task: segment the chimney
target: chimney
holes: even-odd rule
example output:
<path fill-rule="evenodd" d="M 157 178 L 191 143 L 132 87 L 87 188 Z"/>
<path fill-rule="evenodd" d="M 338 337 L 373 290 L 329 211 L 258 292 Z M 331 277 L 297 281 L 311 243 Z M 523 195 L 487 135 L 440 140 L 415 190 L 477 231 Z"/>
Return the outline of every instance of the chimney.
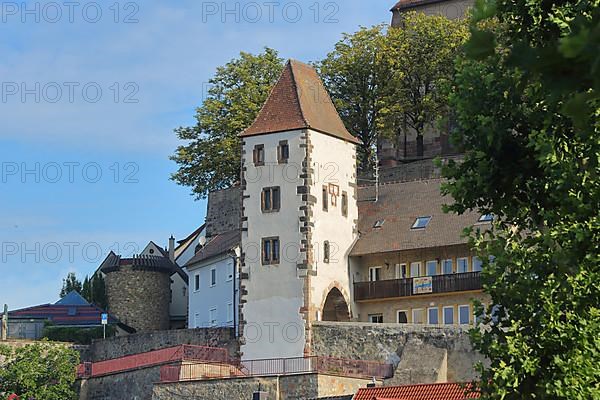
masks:
<path fill-rule="evenodd" d="M 170 261 L 175 262 L 174 251 L 175 243 L 175 239 L 172 234 L 169 240 L 168 253 Z"/>

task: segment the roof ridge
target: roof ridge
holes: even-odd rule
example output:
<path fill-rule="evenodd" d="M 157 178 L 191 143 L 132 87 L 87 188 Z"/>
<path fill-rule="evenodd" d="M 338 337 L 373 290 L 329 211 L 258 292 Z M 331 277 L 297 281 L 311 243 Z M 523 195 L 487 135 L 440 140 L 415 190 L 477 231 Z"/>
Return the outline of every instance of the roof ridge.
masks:
<path fill-rule="evenodd" d="M 302 119 L 305 125 L 309 128 L 311 128 L 311 126 L 305 115 L 301 100 L 302 94 L 299 90 L 294 69 L 292 64 L 297 62 L 300 63 L 299 61 L 293 59 L 289 59 L 287 65 L 289 65 L 292 78 L 292 83 L 294 87 L 294 90 L 296 94 L 296 99 L 295 99 L 298 103 L 299 112 Z"/>

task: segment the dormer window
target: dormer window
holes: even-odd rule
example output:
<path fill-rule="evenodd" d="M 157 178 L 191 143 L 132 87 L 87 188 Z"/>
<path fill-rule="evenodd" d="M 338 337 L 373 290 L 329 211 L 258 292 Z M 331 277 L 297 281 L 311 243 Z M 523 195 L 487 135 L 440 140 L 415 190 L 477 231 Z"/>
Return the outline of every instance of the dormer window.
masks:
<path fill-rule="evenodd" d="M 478 220 L 478 222 L 492 222 L 494 218 L 492 214 L 482 214 Z"/>
<path fill-rule="evenodd" d="M 253 161 L 256 167 L 257 166 L 261 166 L 265 164 L 265 156 L 264 145 L 262 144 L 257 144 L 259 145 L 255 145 L 253 153 Z"/>
<path fill-rule="evenodd" d="M 287 141 L 288 140 L 284 141 L 280 141 L 279 143 L 278 150 L 278 161 L 280 164 L 285 163 L 287 163 L 289 158 L 289 145 Z"/>
<path fill-rule="evenodd" d="M 383 219 L 375 221 L 374 226 L 373 224 L 373 228 L 380 228 L 384 225 L 385 221 L 385 219 Z"/>
<path fill-rule="evenodd" d="M 431 219 L 431 216 L 420 216 L 422 217 L 417 217 L 411 228 L 412 229 L 424 229 L 429 223 Z"/>

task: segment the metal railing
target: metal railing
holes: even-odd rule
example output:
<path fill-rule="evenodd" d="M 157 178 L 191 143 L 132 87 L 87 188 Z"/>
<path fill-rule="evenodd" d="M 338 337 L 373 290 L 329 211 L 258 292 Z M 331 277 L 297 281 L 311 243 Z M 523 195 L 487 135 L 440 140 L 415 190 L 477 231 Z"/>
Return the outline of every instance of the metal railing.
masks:
<path fill-rule="evenodd" d="M 235 360 L 228 364 L 224 363 L 180 363 L 162 366 L 160 372 L 161 382 L 175 382 L 193 380 L 220 378 L 251 377 L 260 377 L 314 373 L 318 373 L 361 378 L 388 378 L 394 375 L 393 365 L 378 362 L 357 360 L 353 360 L 316 356 L 308 357 L 282 358 L 251 360 Z"/>
<path fill-rule="evenodd" d="M 356 301 L 388 298 L 405 297 L 423 295 L 413 293 L 413 278 L 407 278 L 403 279 L 387 280 L 354 283 L 354 297 Z M 469 272 L 465 273 L 461 273 L 432 276 L 432 294 L 474 290 L 478 290 L 482 288 L 480 276 L 480 272 Z"/>
<path fill-rule="evenodd" d="M 80 364 L 77 369 L 77 376 L 80 378 L 92 377 L 112 374 L 130 370 L 172 363 L 178 361 L 206 362 L 213 363 L 225 363 L 229 362 L 229 354 L 228 349 L 202 346 L 186 345 L 181 345 L 172 347 L 97 362 Z"/>

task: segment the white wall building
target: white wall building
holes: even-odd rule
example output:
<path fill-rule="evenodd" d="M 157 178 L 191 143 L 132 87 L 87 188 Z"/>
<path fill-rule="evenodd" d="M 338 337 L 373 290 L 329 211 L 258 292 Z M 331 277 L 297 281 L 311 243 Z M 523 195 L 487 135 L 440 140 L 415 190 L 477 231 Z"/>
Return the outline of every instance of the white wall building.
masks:
<path fill-rule="evenodd" d="M 241 349 L 244 359 L 299 357 L 310 354 L 310 323 L 317 320 L 347 320 L 351 317 L 348 254 L 355 240 L 358 214 L 356 202 L 356 140 L 345 128 L 315 70 L 308 65 L 292 60 L 287 65 L 254 123 L 240 135 L 243 140 L 243 177 L 241 293 L 242 305 L 241 321 L 244 337 Z"/>
<path fill-rule="evenodd" d="M 217 235 L 208 241 L 189 261 L 186 266 L 189 279 L 188 328 L 224 327 L 237 327 L 239 302 L 238 297 L 239 277 L 237 270 L 240 250 L 239 245 L 239 229 Z"/>

